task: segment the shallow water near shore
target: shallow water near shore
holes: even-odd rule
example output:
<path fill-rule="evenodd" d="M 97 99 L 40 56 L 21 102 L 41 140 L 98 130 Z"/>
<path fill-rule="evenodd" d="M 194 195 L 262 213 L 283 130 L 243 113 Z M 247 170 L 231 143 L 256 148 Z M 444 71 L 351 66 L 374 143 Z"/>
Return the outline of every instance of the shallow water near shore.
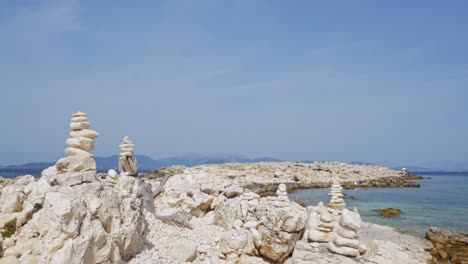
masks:
<path fill-rule="evenodd" d="M 421 184 L 421 188 L 372 188 L 366 189 L 360 188 L 352 190 L 342 190 L 347 196 L 355 196 L 358 200 L 345 199 L 346 204 L 348 209 L 352 209 L 356 205 L 364 221 L 384 225 L 392 226 L 408 234 L 424 237 L 426 232 L 430 226 L 436 226 L 457 232 L 468 233 L 468 172 L 462 173 L 441 173 L 431 172 L 429 173 L 417 173 L 420 175 L 433 178 L 417 181 Z M 329 199 L 328 195 L 329 189 L 313 189 L 309 190 L 299 190 L 289 194 L 292 199 L 297 196 L 308 205 L 315 205 L 320 201 L 327 203 Z M 398 208 L 402 210 L 401 216 L 395 218 L 384 218 L 379 216 L 378 209 L 389 207 Z"/>

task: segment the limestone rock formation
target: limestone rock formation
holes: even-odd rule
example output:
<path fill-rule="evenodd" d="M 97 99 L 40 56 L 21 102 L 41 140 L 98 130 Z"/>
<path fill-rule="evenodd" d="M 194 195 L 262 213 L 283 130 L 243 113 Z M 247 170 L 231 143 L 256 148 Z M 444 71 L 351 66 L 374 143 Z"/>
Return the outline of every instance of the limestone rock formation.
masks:
<path fill-rule="evenodd" d="M 329 196 L 332 198 L 327 206 L 333 211 L 339 214 L 346 206 L 343 197 L 342 189 L 343 189 L 340 184 L 336 179 L 332 184 L 331 189 Z"/>
<path fill-rule="evenodd" d="M 354 212 L 347 209 L 343 209 L 338 225 L 336 227 L 336 231 L 334 234 L 333 240 L 328 243 L 328 248 L 331 252 L 342 255 L 346 256 L 355 257 L 365 252 L 367 248 L 365 245 L 359 242 L 357 232 L 359 231 L 361 224 L 361 218 L 355 207 Z"/>
<path fill-rule="evenodd" d="M 142 237 L 145 226 L 145 214 L 154 211 L 151 189 L 146 183 L 139 179 L 123 175 L 115 179 L 115 185 L 111 186 L 96 177 L 96 166 L 93 156 L 89 153 L 94 147 L 92 140 L 98 136 L 97 132 L 92 131 L 84 113 L 75 113 L 72 118 L 70 138 L 66 143 L 70 146 L 66 151 L 70 156 L 60 159 L 55 165 L 44 170 L 38 180 L 30 176 L 21 177 L 14 183 L 3 188 L 0 198 L 0 230 L 7 222 L 16 221 L 17 228 L 14 234 L 3 243 L 3 257 L 0 263 L 55 263 L 120 263 L 129 259 L 140 251 L 143 242 Z"/>
<path fill-rule="evenodd" d="M 431 227 L 426 233 L 426 238 L 431 241 L 433 247 L 431 253 L 432 259 L 430 263 L 450 263 L 457 264 L 468 263 L 468 234 L 457 233 L 435 227 Z"/>
<path fill-rule="evenodd" d="M 119 158 L 119 169 L 120 173 L 125 173 L 128 175 L 132 176 L 136 176 L 137 175 L 138 165 L 137 160 L 135 159 L 133 151 L 134 151 L 134 143 L 130 140 L 128 136 L 125 136 L 120 146 L 121 150 L 121 152 Z"/>
<path fill-rule="evenodd" d="M 309 212 L 309 216 L 306 227 L 306 231 L 304 237 L 306 241 L 315 242 L 329 242 L 332 240 L 334 227 L 333 217 L 328 211 L 321 201 L 318 206 L 314 207 L 308 207 Z"/>
<path fill-rule="evenodd" d="M 237 198 L 229 199 L 221 204 L 215 209 L 214 216 L 214 223 L 219 225 L 229 230 L 234 230 L 244 233 L 249 232 L 257 253 L 256 254 L 276 262 L 283 262 L 293 250 L 297 241 L 301 238 L 304 230 L 307 218 L 307 213 L 305 209 L 294 202 L 288 201 L 286 185 L 279 185 L 277 191 L 278 196 L 273 196 L 260 198 L 259 196 L 249 191 L 244 191 L 242 195 Z M 242 253 L 253 254 L 251 251 Z M 235 254 L 240 254 L 240 251 Z"/>

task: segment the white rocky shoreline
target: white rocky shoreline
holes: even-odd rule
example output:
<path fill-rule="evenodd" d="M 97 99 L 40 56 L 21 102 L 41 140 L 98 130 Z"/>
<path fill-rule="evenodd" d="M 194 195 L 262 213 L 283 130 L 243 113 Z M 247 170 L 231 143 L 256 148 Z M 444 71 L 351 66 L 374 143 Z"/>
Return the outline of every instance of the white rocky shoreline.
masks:
<path fill-rule="evenodd" d="M 374 182 L 385 183 L 383 187 L 396 187 L 391 184 L 405 181 L 409 173 L 376 166 L 356 165 L 335 162 L 325 163 L 268 163 L 203 165 L 189 168 L 178 165 L 137 176 L 138 164 L 133 154 L 135 144 L 127 137 L 122 141 L 118 172 L 111 170 L 107 173 L 97 173 L 94 159 L 91 153 L 98 133 L 91 130 L 85 113 L 77 113 L 72 116 L 70 137 L 67 141 L 67 156 L 42 172 L 41 177 L 21 176 L 14 179 L 0 179 L 0 243 L 0 264 L 29 263 L 279 263 L 426 263 L 431 255 L 425 250 L 431 247 L 427 240 L 399 233 L 393 228 L 362 222 L 357 209 L 346 208 L 341 191 L 343 185 L 347 188 L 366 186 Z M 289 190 L 311 186 L 331 187 L 331 200 L 315 206 L 304 207 L 289 199 L 287 194 Z"/>

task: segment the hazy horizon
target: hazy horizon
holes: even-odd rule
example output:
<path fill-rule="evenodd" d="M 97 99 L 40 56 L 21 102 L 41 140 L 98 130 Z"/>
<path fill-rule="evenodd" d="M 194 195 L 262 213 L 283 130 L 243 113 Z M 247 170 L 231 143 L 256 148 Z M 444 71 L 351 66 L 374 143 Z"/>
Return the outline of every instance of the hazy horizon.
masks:
<path fill-rule="evenodd" d="M 127 135 L 134 140 L 136 153 L 156 158 L 192 153 L 204 154 L 223 153 L 251 157 L 270 157 L 286 160 L 362 161 L 389 166 L 412 164 L 417 166 L 434 162 L 463 163 L 468 160 L 468 48 L 468 1 L 399 1 L 383 2 L 369 1 L 332 3 L 328 2 L 244 1 L 227 2 L 207 1 L 142 1 L 137 4 L 128 2 L 74 0 L 70 1 L 12 1 L 0 3 L 0 91 L 2 102 L 0 138 L 0 166 L 40 161 L 52 161 L 64 156 L 71 114 L 79 110 L 87 113 L 91 128 L 100 133 L 93 155 L 98 156 L 117 155 L 122 138 Z"/>

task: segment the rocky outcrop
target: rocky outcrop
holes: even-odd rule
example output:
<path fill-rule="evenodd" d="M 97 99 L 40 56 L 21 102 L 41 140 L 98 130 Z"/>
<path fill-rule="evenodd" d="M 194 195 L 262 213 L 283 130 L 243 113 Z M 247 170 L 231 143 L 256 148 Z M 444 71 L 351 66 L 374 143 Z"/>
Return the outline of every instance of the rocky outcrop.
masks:
<path fill-rule="evenodd" d="M 435 227 L 431 227 L 426 234 L 426 238 L 432 243 L 433 247 L 431 251 L 432 259 L 430 263 L 440 263 L 444 264 L 448 263 L 459 264 L 463 264 L 468 263 L 468 234 L 457 233 Z"/>
<path fill-rule="evenodd" d="M 392 218 L 400 216 L 401 210 L 397 208 L 383 208 L 385 209 L 380 209 L 379 212 L 380 216 L 387 218 Z"/>
<path fill-rule="evenodd" d="M 129 259 L 141 250 L 143 243 L 142 237 L 145 229 L 145 214 L 154 211 L 150 187 L 142 180 L 124 175 L 117 177 L 115 185 L 109 186 L 105 179 L 97 178 L 95 161 L 90 153 L 94 146 L 91 140 L 97 138 L 97 133 L 91 130 L 84 113 L 75 113 L 72 118 L 70 138 L 66 143 L 70 146 L 66 151 L 70 156 L 60 159 L 55 165 L 43 171 L 41 177 L 37 180 L 30 176 L 18 178 L 15 183 L 5 187 L 0 196 L 0 229 L 8 222 L 15 220 L 18 229 L 3 245 L 3 257 L 0 263 L 119 263 Z"/>
<path fill-rule="evenodd" d="M 336 227 L 336 231 L 334 234 L 333 240 L 328 243 L 328 248 L 331 252 L 342 255 L 351 257 L 355 257 L 365 252 L 367 248 L 365 245 L 359 242 L 357 232 L 359 231 L 361 224 L 361 218 L 355 207 L 354 212 L 352 212 L 347 209 L 343 209 L 342 212 L 339 223 Z"/>
<path fill-rule="evenodd" d="M 138 163 L 134 156 L 134 146 L 135 146 L 128 136 L 125 136 L 120 146 L 121 148 L 121 152 L 119 158 L 119 170 L 121 174 L 124 174 L 132 176 L 136 176 L 137 174 L 138 167 Z"/>
<path fill-rule="evenodd" d="M 300 239 L 304 230 L 307 218 L 307 212 L 304 208 L 293 202 L 289 201 L 285 185 L 280 185 L 277 190 L 277 196 L 261 198 L 257 195 L 247 191 L 237 198 L 229 199 L 217 207 L 214 214 L 214 223 L 215 223 L 229 230 L 237 230 L 232 237 L 238 237 L 243 239 L 237 244 L 250 245 L 248 241 L 252 241 L 254 246 L 255 251 L 249 250 L 240 252 L 235 250 L 236 255 L 244 253 L 252 255 L 257 254 L 272 261 L 279 262 L 283 262 L 293 250 L 297 241 Z M 228 254 L 235 253 L 230 251 Z"/>

